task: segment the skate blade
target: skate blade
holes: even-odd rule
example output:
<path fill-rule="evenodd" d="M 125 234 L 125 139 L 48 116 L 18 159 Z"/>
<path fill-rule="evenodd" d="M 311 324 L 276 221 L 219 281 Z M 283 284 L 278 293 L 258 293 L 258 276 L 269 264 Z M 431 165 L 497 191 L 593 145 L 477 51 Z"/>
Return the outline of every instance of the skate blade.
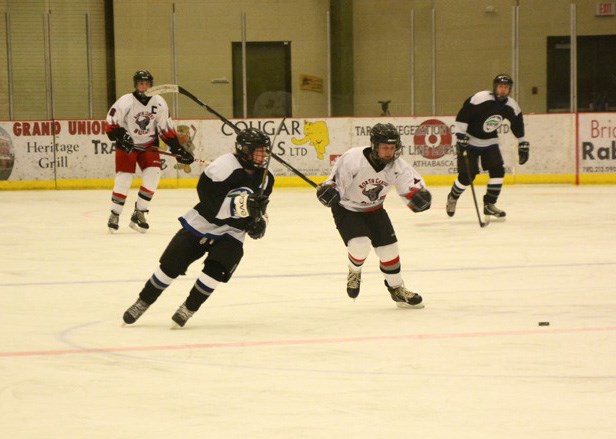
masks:
<path fill-rule="evenodd" d="M 140 233 L 145 234 L 148 229 L 141 228 L 136 224 L 132 222 L 129 225 L 130 228 Z"/>
<path fill-rule="evenodd" d="M 416 305 L 412 305 L 405 302 L 396 302 L 397 307 L 401 309 L 421 309 L 425 307 L 425 306 L 422 302 Z"/>

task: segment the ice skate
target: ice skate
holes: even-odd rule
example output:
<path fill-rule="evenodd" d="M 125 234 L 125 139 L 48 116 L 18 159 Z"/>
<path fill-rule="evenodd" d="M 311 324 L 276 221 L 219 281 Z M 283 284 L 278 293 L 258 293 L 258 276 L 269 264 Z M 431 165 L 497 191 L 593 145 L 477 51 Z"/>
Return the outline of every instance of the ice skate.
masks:
<path fill-rule="evenodd" d="M 144 301 L 140 297 L 135 303 L 126 310 L 123 316 L 123 319 L 126 324 L 132 324 L 136 322 L 143 314 L 149 307 L 150 305 Z"/>
<path fill-rule="evenodd" d="M 447 214 L 449 217 L 453 217 L 455 213 L 456 206 L 458 199 L 453 197 L 453 196 L 450 191 L 447 198 L 446 210 Z"/>
<path fill-rule="evenodd" d="M 149 225 L 145 218 L 145 213 L 150 212 L 147 210 L 139 210 L 135 204 L 135 209 L 131 217 L 131 221 L 129 225 L 132 229 L 137 231 L 140 233 L 145 233 L 149 229 Z"/>
<path fill-rule="evenodd" d="M 494 204 L 490 203 L 484 203 L 484 214 L 486 217 L 486 222 L 489 222 L 491 219 L 495 221 L 504 221 L 507 213 L 497 208 Z"/>
<path fill-rule="evenodd" d="M 347 280 L 347 293 L 350 298 L 354 299 L 358 297 L 360 291 L 361 275 L 361 271 L 356 272 L 349 269 Z"/>
<path fill-rule="evenodd" d="M 406 289 L 403 284 L 397 287 L 393 288 L 388 285 L 387 281 L 384 282 L 392 298 L 396 303 L 399 308 L 415 308 L 417 309 L 424 308 L 423 300 L 421 296 Z"/>
<path fill-rule="evenodd" d="M 109 233 L 114 233 L 118 231 L 119 227 L 119 215 L 112 211 L 111 210 L 111 214 L 108 220 L 108 227 Z"/>
<path fill-rule="evenodd" d="M 174 327 L 184 327 L 187 321 L 191 318 L 195 311 L 190 311 L 186 306 L 186 302 L 184 302 L 173 315 L 172 319 L 177 326 Z"/>

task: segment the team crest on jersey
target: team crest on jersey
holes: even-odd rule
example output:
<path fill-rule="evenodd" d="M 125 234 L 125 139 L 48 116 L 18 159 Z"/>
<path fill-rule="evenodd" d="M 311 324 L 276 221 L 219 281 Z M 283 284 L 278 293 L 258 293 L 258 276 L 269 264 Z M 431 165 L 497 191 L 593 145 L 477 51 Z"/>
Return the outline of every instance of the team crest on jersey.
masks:
<path fill-rule="evenodd" d="M 134 117 L 136 125 L 139 127 L 136 131 L 136 134 L 143 135 L 148 133 L 148 127 L 151 121 L 154 117 L 153 113 L 145 112 L 138 112 Z"/>
<path fill-rule="evenodd" d="M 385 186 L 382 184 L 373 184 L 371 185 L 365 185 L 362 189 L 362 194 L 366 196 L 372 202 L 376 202 L 379 198 L 381 193 Z"/>
<path fill-rule="evenodd" d="M 483 128 L 484 132 L 489 133 L 496 131 L 499 128 L 503 121 L 503 117 L 499 115 L 493 115 L 486 119 L 486 120 L 483 125 Z"/>

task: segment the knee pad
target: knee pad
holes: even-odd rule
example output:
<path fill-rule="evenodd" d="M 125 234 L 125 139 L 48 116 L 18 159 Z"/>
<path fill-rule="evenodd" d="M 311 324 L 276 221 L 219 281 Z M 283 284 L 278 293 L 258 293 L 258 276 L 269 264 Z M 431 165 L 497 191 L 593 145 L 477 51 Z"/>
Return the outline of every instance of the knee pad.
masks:
<path fill-rule="evenodd" d="M 214 242 L 208 252 L 208 255 L 204 263 L 203 273 L 220 282 L 228 282 L 242 258 L 244 253 L 242 243 L 232 238 L 224 239 Z"/>
<path fill-rule="evenodd" d="M 347 242 L 347 251 L 354 259 L 365 260 L 370 252 L 372 246 L 371 241 L 369 237 L 365 236 L 366 237 L 359 237 L 353 238 Z"/>
<path fill-rule="evenodd" d="M 207 258 L 204 263 L 203 273 L 217 281 L 225 283 L 229 281 L 239 262 L 229 268 L 224 267 L 220 262 Z"/>

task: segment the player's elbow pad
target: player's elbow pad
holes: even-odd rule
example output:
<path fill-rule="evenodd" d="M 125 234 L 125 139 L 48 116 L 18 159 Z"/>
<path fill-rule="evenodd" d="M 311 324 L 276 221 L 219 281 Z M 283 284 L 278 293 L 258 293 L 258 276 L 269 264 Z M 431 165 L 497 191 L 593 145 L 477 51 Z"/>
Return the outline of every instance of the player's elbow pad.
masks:
<path fill-rule="evenodd" d="M 427 189 L 424 188 L 411 192 L 409 199 L 408 206 L 413 212 L 421 212 L 429 209 L 431 206 L 432 197 L 430 192 Z"/>

